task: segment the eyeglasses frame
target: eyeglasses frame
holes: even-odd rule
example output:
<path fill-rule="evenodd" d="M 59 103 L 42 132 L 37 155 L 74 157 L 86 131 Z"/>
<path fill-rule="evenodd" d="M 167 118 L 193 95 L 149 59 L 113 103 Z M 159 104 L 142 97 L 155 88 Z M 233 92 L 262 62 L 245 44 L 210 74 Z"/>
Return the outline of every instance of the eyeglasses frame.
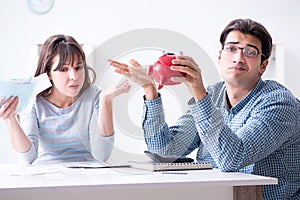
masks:
<path fill-rule="evenodd" d="M 230 42 L 229 42 L 227 43 L 222 45 L 222 50 L 228 53 L 234 54 L 236 53 L 230 52 L 229 52 L 224 49 L 225 45 L 231 44 L 237 47 L 238 50 L 239 48 L 242 52 L 242 54 L 246 56 L 251 58 L 255 58 L 259 56 L 260 55 L 264 56 L 265 57 L 266 57 L 263 53 L 259 51 L 259 50 L 256 46 L 252 45 L 248 45 L 248 46 L 253 48 L 256 49 L 257 53 L 257 55 L 255 56 L 250 56 L 244 53 L 244 49 L 247 49 L 247 47 L 240 47 L 236 44 L 238 43 Z"/>

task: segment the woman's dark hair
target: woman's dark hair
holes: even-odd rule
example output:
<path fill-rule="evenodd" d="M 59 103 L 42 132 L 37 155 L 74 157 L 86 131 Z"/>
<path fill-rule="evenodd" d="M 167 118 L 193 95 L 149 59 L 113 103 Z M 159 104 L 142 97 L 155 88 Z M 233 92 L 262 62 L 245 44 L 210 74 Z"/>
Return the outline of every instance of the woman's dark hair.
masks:
<path fill-rule="evenodd" d="M 94 83 L 96 77 L 95 73 L 93 69 L 87 66 L 85 54 L 82 49 L 80 45 L 73 37 L 64 35 L 55 35 L 48 38 L 43 45 L 40 54 L 36 71 L 34 77 L 44 73 L 50 74 L 51 70 L 51 66 L 53 65 L 53 60 L 55 56 L 59 55 L 59 61 L 58 66 L 53 71 L 60 70 L 68 59 L 70 60 L 72 66 L 74 61 L 76 58 L 83 63 L 85 72 L 85 78 L 83 86 L 80 92 L 80 94 L 89 86 Z M 38 95 L 47 96 L 50 92 L 52 88 L 48 88 Z M 90 80 L 89 71 L 93 72 L 93 81 Z"/>
<path fill-rule="evenodd" d="M 236 30 L 244 34 L 248 34 L 251 35 L 255 37 L 261 41 L 262 49 L 262 62 L 270 57 L 272 49 L 272 38 L 269 33 L 263 25 L 250 19 L 238 19 L 231 21 L 225 28 L 221 34 L 220 38 L 220 42 L 222 46 L 223 47 L 228 34 L 232 31 Z"/>

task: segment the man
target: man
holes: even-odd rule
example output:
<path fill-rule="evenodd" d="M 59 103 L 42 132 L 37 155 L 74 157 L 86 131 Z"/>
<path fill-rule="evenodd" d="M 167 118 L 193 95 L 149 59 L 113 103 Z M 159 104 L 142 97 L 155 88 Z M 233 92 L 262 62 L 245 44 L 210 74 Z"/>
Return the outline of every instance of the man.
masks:
<path fill-rule="evenodd" d="M 220 40 L 222 47 L 218 54 L 218 60 L 219 68 L 223 81 L 210 86 L 206 89 L 203 83 L 201 70 L 191 57 L 179 56 L 173 62 L 172 69 L 187 74 L 183 77 L 174 77 L 172 80 L 185 82 L 193 98 L 189 102 L 189 108 L 183 116 L 179 118 L 175 125 L 169 127 L 165 122 L 161 96 L 157 91 L 154 84 L 150 81 L 134 75 L 140 66 L 136 61 L 130 60 L 131 66 L 114 61 L 110 61 L 111 65 L 116 68 L 116 72 L 122 74 L 135 81 L 143 87 L 145 94 L 143 127 L 148 150 L 164 155 L 186 156 L 198 147 L 197 161 L 210 161 L 218 168 L 223 171 L 236 171 L 278 178 L 278 185 L 263 186 L 263 199 L 300 199 L 300 103 L 285 87 L 274 81 L 268 80 L 264 81 L 260 78 L 266 70 L 272 47 L 272 38 L 263 25 L 249 19 L 237 19 L 229 23 L 221 33 Z"/>

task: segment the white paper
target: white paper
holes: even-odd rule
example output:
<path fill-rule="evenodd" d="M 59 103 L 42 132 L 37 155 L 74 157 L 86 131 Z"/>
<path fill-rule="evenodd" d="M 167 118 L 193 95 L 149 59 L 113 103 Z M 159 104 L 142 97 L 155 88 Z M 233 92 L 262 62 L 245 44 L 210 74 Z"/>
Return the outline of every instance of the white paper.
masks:
<path fill-rule="evenodd" d="M 111 164 L 107 163 L 93 162 L 70 162 L 65 164 L 62 166 L 69 168 L 88 168 L 86 169 L 91 168 L 113 168 L 126 167 L 130 167 L 130 165 L 128 164 Z"/>
<path fill-rule="evenodd" d="M 0 97 L 5 97 L 5 99 L 0 105 L 1 106 L 6 100 L 12 96 L 18 96 L 19 100 L 17 111 L 18 112 L 24 109 L 30 108 L 37 94 L 50 87 L 51 87 L 51 83 L 46 73 L 45 73 L 35 77 L 34 77 L 22 79 L 0 80 Z"/>
<path fill-rule="evenodd" d="M 57 173 L 62 171 L 62 168 L 56 167 L 58 166 L 46 165 L 33 165 L 27 164 L 29 165 L 15 164 L 2 164 L 4 165 L 0 165 L 0 174 L 3 174 L 13 176 L 31 176 L 40 175 Z"/>

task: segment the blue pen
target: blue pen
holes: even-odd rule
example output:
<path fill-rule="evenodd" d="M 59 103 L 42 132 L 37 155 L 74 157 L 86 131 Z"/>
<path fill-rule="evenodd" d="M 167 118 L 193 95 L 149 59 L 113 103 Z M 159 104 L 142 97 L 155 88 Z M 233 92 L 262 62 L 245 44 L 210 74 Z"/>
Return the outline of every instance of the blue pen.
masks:
<path fill-rule="evenodd" d="M 185 172 L 171 172 L 167 171 L 169 172 L 162 172 L 162 174 L 174 174 L 185 175 L 189 173 Z"/>

